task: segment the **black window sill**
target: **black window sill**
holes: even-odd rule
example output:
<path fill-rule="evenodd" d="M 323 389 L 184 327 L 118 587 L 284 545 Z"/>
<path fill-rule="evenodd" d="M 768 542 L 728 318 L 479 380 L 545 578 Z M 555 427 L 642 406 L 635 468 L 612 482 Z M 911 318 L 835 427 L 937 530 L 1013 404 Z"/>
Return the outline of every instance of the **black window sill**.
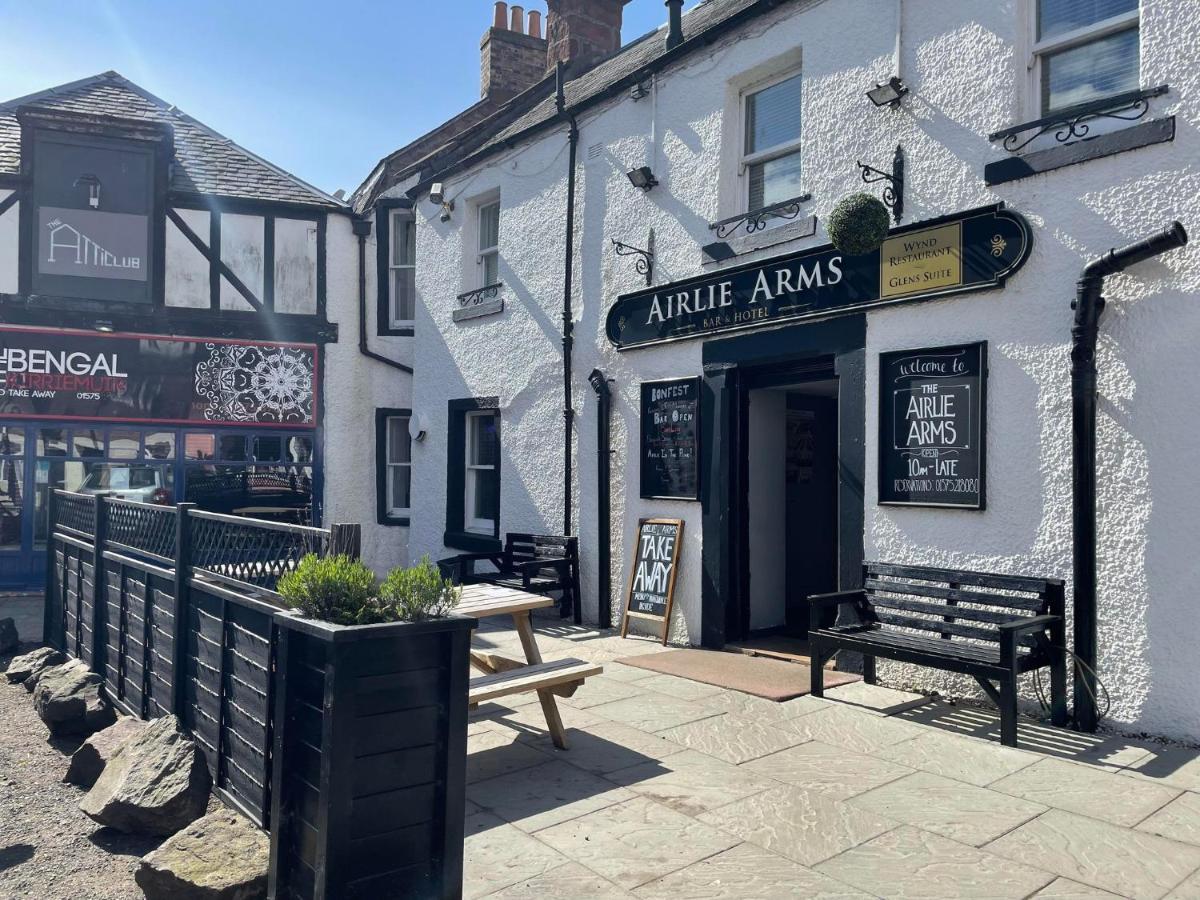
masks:
<path fill-rule="evenodd" d="M 401 527 L 410 527 L 410 517 L 396 517 L 388 515 L 382 515 L 378 517 L 378 524 L 386 526 Z"/>
<path fill-rule="evenodd" d="M 410 327 L 399 328 L 381 327 L 377 329 L 378 336 L 394 336 L 409 337 L 414 336 L 414 328 Z"/>
<path fill-rule="evenodd" d="M 444 533 L 443 540 L 444 546 L 469 552 L 498 552 L 503 549 L 501 541 L 496 537 L 470 532 L 448 532 Z"/>
<path fill-rule="evenodd" d="M 1147 122 L 1062 146 L 1036 151 L 1023 156 L 1015 156 L 987 164 L 984 168 L 985 184 L 996 185 L 1011 182 L 1057 169 L 1156 144 L 1172 141 L 1175 135 L 1175 120 L 1173 116 Z"/>

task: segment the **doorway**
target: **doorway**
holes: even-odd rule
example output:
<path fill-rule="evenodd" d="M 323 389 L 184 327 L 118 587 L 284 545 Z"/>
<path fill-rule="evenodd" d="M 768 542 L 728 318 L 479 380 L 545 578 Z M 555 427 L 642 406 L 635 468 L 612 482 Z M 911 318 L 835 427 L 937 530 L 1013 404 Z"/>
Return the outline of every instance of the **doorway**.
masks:
<path fill-rule="evenodd" d="M 808 595 L 838 590 L 838 378 L 824 377 L 795 383 L 756 388 L 746 391 L 747 503 L 746 507 L 747 585 L 750 637 L 782 635 L 804 639 L 808 630 Z"/>

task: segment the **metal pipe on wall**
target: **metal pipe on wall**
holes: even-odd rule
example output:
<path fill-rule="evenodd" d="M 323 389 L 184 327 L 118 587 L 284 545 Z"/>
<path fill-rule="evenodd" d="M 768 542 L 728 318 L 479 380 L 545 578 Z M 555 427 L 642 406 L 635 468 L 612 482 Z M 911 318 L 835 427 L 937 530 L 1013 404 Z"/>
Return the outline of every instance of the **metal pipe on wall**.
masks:
<path fill-rule="evenodd" d="M 563 376 L 564 392 L 564 514 L 563 535 L 572 535 L 573 505 L 573 423 L 574 419 L 572 379 L 573 331 L 572 295 L 576 173 L 579 131 L 576 119 L 566 110 L 565 91 L 566 65 L 560 60 L 556 69 L 557 80 L 556 104 L 559 112 L 570 124 L 568 136 L 569 144 L 568 180 L 564 260 L 564 284 L 562 318 Z M 580 613 L 576 602 L 575 621 L 580 622 Z"/>
<path fill-rule="evenodd" d="M 598 551 L 597 593 L 598 601 L 598 624 L 601 629 L 611 627 L 611 437 L 610 429 L 611 397 L 610 380 L 598 369 L 593 369 L 588 379 L 597 395 L 597 511 Z"/>
<path fill-rule="evenodd" d="M 1105 305 L 1102 293 L 1105 278 L 1138 263 L 1186 244 L 1189 238 L 1181 223 L 1177 221 L 1160 233 L 1121 249 L 1114 249 L 1085 265 L 1077 287 L 1077 296 L 1072 305 L 1074 316 L 1071 350 L 1073 466 L 1073 567 L 1074 587 L 1073 610 L 1074 634 L 1074 718 L 1077 729 L 1094 733 L 1099 722 L 1096 705 L 1098 641 L 1097 590 L 1096 463 L 1096 415 L 1097 371 L 1095 360 L 1099 321 Z"/>
<path fill-rule="evenodd" d="M 358 329 L 359 333 L 358 346 L 360 354 L 374 360 L 409 374 L 413 374 L 414 368 L 376 353 L 368 348 L 366 324 L 366 238 L 371 233 L 372 225 L 371 220 L 364 218 L 355 218 L 352 222 L 352 229 L 358 240 Z"/>

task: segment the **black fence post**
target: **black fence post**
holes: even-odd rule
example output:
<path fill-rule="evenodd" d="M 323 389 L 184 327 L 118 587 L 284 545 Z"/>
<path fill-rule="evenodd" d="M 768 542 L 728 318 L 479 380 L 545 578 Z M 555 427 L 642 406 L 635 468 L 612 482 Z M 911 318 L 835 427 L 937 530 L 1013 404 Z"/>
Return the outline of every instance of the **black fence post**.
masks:
<path fill-rule="evenodd" d="M 329 556 L 344 555 L 356 560 L 361 557 L 361 524 L 334 524 L 330 526 Z"/>
<path fill-rule="evenodd" d="M 56 625 L 57 609 L 61 604 L 62 588 L 61 580 L 56 577 L 56 553 L 54 535 L 56 523 L 56 491 L 52 486 L 48 486 L 47 495 L 46 566 L 43 619 L 43 642 L 61 650 L 65 642 L 65 636 L 60 636 L 60 628 Z"/>
<path fill-rule="evenodd" d="M 105 670 L 107 639 L 107 584 L 104 569 L 104 555 L 108 529 L 108 509 L 105 494 L 97 494 L 95 498 L 93 540 L 93 588 L 92 629 L 92 670 L 106 679 Z"/>
<path fill-rule="evenodd" d="M 191 510 L 195 508 L 195 503 L 176 503 L 173 625 L 171 676 L 171 709 L 179 718 L 181 722 L 185 722 L 186 694 L 184 687 L 186 676 L 187 624 L 189 611 L 188 596 L 190 587 L 191 551 Z"/>

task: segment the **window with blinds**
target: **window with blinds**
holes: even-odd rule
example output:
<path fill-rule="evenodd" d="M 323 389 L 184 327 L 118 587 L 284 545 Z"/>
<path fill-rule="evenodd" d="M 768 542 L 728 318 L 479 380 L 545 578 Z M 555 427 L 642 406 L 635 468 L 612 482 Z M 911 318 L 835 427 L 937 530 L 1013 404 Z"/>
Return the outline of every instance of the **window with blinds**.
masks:
<path fill-rule="evenodd" d="M 483 205 L 478 208 L 478 260 L 480 272 L 479 288 L 499 283 L 499 251 L 500 201 Z"/>
<path fill-rule="evenodd" d="M 803 192 L 801 186 L 801 75 L 793 74 L 743 95 L 744 137 L 740 169 L 743 174 L 748 210 L 753 211 L 800 196 Z"/>
<path fill-rule="evenodd" d="M 415 223 L 411 210 L 401 209 L 391 212 L 389 266 L 391 276 L 390 323 L 393 328 L 411 326 L 415 316 Z"/>
<path fill-rule="evenodd" d="M 1047 115 L 1064 108 L 1137 89 L 1139 85 L 1139 0 L 1036 0 L 1037 6 L 1034 58 L 1039 84 L 1041 113 Z"/>

